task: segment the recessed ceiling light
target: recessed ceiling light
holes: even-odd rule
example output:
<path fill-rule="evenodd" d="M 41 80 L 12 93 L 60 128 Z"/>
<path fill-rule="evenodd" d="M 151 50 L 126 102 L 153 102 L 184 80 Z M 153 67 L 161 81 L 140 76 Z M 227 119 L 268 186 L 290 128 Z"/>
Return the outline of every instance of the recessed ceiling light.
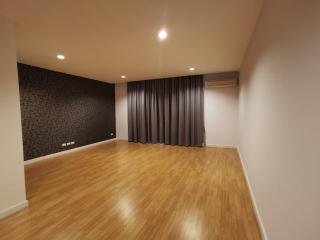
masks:
<path fill-rule="evenodd" d="M 61 54 L 58 54 L 57 57 L 59 60 L 64 60 L 65 58 L 65 56 Z"/>
<path fill-rule="evenodd" d="M 162 29 L 158 34 L 159 39 L 162 40 L 166 39 L 168 35 L 166 30 L 164 29 Z"/>
<path fill-rule="evenodd" d="M 124 79 L 127 77 L 124 75 L 122 75 L 121 78 Z"/>
<path fill-rule="evenodd" d="M 190 67 L 189 69 L 190 71 L 194 71 L 196 69 L 194 67 Z"/>

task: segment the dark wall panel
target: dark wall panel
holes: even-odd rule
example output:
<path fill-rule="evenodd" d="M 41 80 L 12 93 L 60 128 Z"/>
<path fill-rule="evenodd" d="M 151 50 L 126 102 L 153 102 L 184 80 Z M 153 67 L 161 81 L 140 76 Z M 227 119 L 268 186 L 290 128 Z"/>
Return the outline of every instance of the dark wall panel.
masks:
<path fill-rule="evenodd" d="M 21 108 L 23 136 L 24 158 L 26 160 L 62 151 L 110 139 L 115 137 L 115 96 L 114 85 L 84 78 L 44 69 L 23 64 L 18 64 Z M 66 147 L 62 147 L 62 143 L 75 141 L 75 144 Z"/>

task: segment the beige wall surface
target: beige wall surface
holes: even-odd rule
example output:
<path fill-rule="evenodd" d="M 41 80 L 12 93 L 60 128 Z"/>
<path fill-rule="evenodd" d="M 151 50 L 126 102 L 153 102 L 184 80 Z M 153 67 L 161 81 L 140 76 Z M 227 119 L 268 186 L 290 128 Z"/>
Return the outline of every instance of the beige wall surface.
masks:
<path fill-rule="evenodd" d="M 204 111 L 205 119 L 206 141 L 206 145 L 209 146 L 236 147 L 238 139 L 238 88 L 205 88 L 204 95 Z"/>
<path fill-rule="evenodd" d="M 21 123 L 18 81 L 15 42 L 13 31 L 13 25 L 0 16 L 0 100 L 0 181 L 0 213 L 4 212 L 8 209 L 26 201 L 25 188 L 22 136 Z"/>
<path fill-rule="evenodd" d="M 117 139 L 127 140 L 128 138 L 128 127 L 127 106 L 127 83 L 118 83 L 120 84 L 115 84 L 115 92 L 116 102 L 115 100 L 116 106 L 116 131 Z"/>
<path fill-rule="evenodd" d="M 240 132 L 239 149 L 243 158 L 247 165 L 247 170 L 259 210 L 269 239 L 274 240 L 315 240 L 320 238 L 320 189 L 319 185 L 320 153 L 319 141 L 320 125 L 320 67 L 319 63 L 320 55 L 320 1 L 282 0 L 265 0 L 265 5 L 241 72 L 241 80 L 239 107 L 239 128 Z"/>

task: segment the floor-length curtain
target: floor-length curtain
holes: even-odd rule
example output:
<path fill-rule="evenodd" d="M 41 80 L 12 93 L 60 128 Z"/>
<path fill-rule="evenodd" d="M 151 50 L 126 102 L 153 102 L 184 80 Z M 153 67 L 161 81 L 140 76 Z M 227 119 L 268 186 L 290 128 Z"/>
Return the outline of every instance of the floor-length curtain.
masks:
<path fill-rule="evenodd" d="M 204 138 L 204 109 L 203 76 L 188 76 L 174 78 L 132 82 L 128 82 L 128 131 L 129 141 L 148 143 L 161 143 L 173 145 L 192 146 L 203 146 Z"/>

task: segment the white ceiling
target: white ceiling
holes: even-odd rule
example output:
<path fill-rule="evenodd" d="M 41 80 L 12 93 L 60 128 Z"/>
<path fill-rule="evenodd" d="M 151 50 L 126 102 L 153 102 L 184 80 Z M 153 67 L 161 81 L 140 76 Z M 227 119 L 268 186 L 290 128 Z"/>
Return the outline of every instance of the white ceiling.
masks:
<path fill-rule="evenodd" d="M 8 17 L 16 23 L 18 60 L 23 63 L 108 82 L 118 82 L 125 81 L 119 77 L 126 74 L 126 81 L 186 75 L 190 75 L 188 68 L 193 67 L 197 68 L 193 74 L 201 74 L 235 70 L 239 69 L 256 23 L 263 0 L 85 0 L 0 0 L 0 14 Z M 164 27 L 168 30 L 168 39 L 162 42 L 157 39 L 157 32 Z M 65 54 L 66 58 L 63 62 L 55 57 L 59 53 Z"/>

